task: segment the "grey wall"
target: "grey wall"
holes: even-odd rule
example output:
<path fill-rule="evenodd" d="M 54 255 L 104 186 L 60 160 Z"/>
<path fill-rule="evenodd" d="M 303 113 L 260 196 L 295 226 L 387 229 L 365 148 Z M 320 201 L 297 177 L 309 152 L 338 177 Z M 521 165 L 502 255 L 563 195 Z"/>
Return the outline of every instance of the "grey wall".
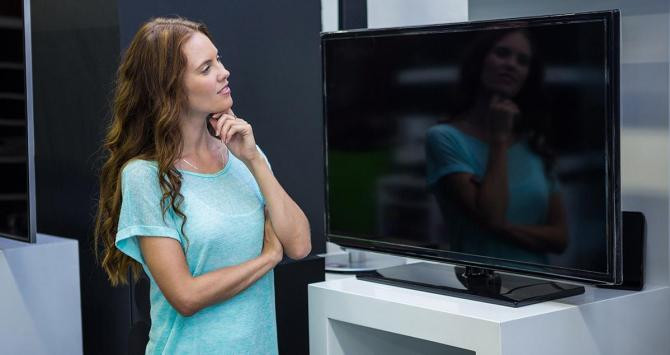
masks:
<path fill-rule="evenodd" d="M 205 23 L 213 35 L 215 44 L 220 51 L 224 65 L 231 71 L 230 84 L 234 101 L 233 109 L 237 115 L 247 120 L 253 125 L 257 142 L 267 155 L 278 179 L 285 189 L 304 210 L 311 224 L 313 253 L 325 252 L 324 222 L 323 157 L 322 139 L 321 72 L 319 33 L 321 29 L 320 2 L 306 0 L 291 2 L 251 0 L 201 1 L 196 4 L 173 0 L 165 0 L 160 2 L 119 0 L 119 16 L 121 49 L 126 48 L 140 24 L 152 17 L 176 14 Z"/>
<path fill-rule="evenodd" d="M 646 253 L 647 287 L 655 285 L 667 285 L 669 280 L 668 207 L 669 196 L 668 181 L 668 141 L 669 83 L 668 79 L 669 3 L 664 0 L 627 1 L 623 0 L 596 0 L 590 1 L 568 0 L 557 1 L 547 0 L 475 0 L 469 2 L 469 20 L 479 20 L 616 9 L 621 10 L 621 70 L 620 75 L 621 95 L 621 155 L 622 209 L 642 211 L 646 215 L 648 227 Z"/>
<path fill-rule="evenodd" d="M 90 354 L 118 354 L 126 352 L 128 330 L 130 322 L 129 291 L 127 287 L 115 288 L 110 287 L 103 272 L 95 263 L 92 252 L 91 239 L 98 182 L 95 168 L 108 107 L 107 101 L 117 63 L 119 48 L 118 22 L 115 1 L 101 0 L 65 0 L 56 2 L 49 0 L 32 0 L 32 30 L 37 211 L 37 231 L 79 240 L 79 249 L 83 342 L 84 352 Z"/>

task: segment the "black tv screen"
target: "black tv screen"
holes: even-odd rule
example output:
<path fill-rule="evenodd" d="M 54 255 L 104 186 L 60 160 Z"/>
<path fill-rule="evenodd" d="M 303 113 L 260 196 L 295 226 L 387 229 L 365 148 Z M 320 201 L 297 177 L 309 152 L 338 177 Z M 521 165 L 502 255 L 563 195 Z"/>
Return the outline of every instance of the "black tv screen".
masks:
<path fill-rule="evenodd" d="M 32 77 L 31 66 L 29 0 L 9 0 L 0 5 L 0 33 L 4 43 L 0 50 L 0 171 L 2 175 L 0 187 L 0 236 L 34 243 L 36 234 L 35 227 L 34 162 L 32 112 Z"/>
<path fill-rule="evenodd" d="M 591 283 L 616 283 L 620 281 L 619 130 L 619 19 L 617 11 L 401 28 L 331 32 L 322 34 L 326 194 L 326 231 L 329 241 L 345 246 L 455 263 Z"/>

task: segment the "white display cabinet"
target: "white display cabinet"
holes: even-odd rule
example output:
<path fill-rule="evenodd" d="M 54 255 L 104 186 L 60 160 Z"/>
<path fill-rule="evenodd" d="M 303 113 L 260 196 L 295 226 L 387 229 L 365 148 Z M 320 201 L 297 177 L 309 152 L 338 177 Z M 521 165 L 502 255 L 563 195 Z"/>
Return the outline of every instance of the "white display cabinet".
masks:
<path fill-rule="evenodd" d="M 536 354 L 553 355 L 575 354 L 584 355 L 648 355 L 667 354 L 670 348 L 670 339 L 667 335 L 667 326 L 670 322 L 670 288 L 666 286 L 654 287 L 638 292 L 586 287 L 585 294 L 560 300 L 541 303 L 519 308 L 514 308 L 363 281 L 348 277 L 309 285 L 310 354 L 386 354 L 423 354 L 532 355 Z"/>
<path fill-rule="evenodd" d="M 82 354 L 82 336 L 80 290 L 78 244 L 77 240 L 62 238 L 38 233 L 36 243 L 31 244 L 0 237 L 0 354 L 67 354 L 71 355 Z"/>

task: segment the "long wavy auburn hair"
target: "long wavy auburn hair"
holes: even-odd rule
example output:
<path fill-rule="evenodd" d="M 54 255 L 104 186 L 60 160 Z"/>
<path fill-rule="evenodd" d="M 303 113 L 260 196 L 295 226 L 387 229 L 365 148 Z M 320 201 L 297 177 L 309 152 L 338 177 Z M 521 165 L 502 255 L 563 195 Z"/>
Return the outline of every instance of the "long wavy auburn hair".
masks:
<path fill-rule="evenodd" d="M 158 168 L 157 178 L 162 192 L 161 207 L 164 218 L 170 208 L 183 219 L 181 230 L 183 235 L 186 217 L 179 207 L 183 201 L 181 193 L 181 175 L 172 164 L 181 154 L 182 135 L 179 126 L 179 117 L 187 108 L 187 98 L 183 85 L 183 76 L 188 61 L 181 48 L 193 33 L 200 32 L 211 39 L 211 35 L 203 24 L 180 18 L 154 18 L 143 24 L 136 34 L 122 58 L 116 77 L 114 97 L 112 105 L 112 115 L 102 147 L 104 163 L 101 168 L 99 197 L 94 234 L 94 247 L 96 259 L 106 273 L 112 285 L 128 284 L 128 269 L 130 268 L 133 281 L 137 280 L 142 270 L 140 264 L 117 249 L 115 243 L 122 200 L 121 187 L 121 172 L 126 163 L 134 159 L 152 160 L 157 162 Z"/>

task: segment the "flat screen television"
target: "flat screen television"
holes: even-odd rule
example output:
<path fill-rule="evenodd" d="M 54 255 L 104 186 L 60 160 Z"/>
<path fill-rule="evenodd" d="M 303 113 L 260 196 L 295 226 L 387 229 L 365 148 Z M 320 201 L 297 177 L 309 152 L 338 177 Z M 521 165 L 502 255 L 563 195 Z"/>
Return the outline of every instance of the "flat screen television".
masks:
<path fill-rule="evenodd" d="M 2 175 L 0 187 L 0 236 L 28 242 L 35 242 L 36 234 L 35 211 L 34 147 L 33 142 L 32 81 L 31 61 L 30 0 L 8 0 L 0 4 L 0 36 L 4 42 L 0 50 L 0 171 Z"/>
<path fill-rule="evenodd" d="M 546 299 L 532 292 L 559 290 L 560 297 L 583 292 L 583 287 L 572 288 L 564 283 L 542 282 L 526 286 L 505 279 L 519 274 L 580 284 L 616 284 L 621 282 L 621 229 L 619 151 L 619 13 L 612 11 L 399 28 L 340 31 L 321 34 L 324 115 L 326 202 L 326 232 L 328 241 L 348 247 L 437 261 L 459 266 L 455 275 L 465 293 L 472 293 L 480 276 L 500 294 L 525 293 L 510 302 L 514 306 Z M 430 265 L 402 266 L 396 274 L 411 274 L 420 279 L 432 274 L 445 278 Z M 392 276 L 381 282 L 394 283 L 399 277 Z M 445 286 L 450 294 L 454 286 Z"/>

